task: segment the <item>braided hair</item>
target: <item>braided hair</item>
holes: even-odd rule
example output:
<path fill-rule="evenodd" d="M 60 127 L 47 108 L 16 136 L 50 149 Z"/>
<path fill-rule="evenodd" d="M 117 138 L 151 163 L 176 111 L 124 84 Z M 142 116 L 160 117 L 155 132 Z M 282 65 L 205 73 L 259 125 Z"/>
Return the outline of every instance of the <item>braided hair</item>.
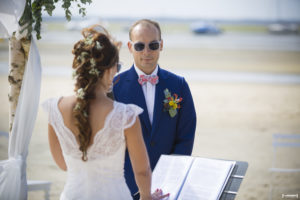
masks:
<path fill-rule="evenodd" d="M 82 34 L 84 38 L 76 43 L 72 51 L 75 57 L 74 58 L 72 68 L 74 69 L 73 76 L 75 80 L 75 93 L 77 94 L 76 103 L 72 113 L 76 121 L 75 123 L 79 131 L 78 139 L 79 141 L 79 149 L 82 153 L 82 160 L 87 162 L 87 149 L 91 141 L 92 130 L 89 121 L 89 107 L 91 100 L 95 98 L 95 89 L 96 89 L 98 80 L 102 78 L 105 70 L 109 69 L 115 65 L 119 60 L 118 50 L 117 46 L 104 28 L 98 25 L 93 26 L 82 30 Z"/>

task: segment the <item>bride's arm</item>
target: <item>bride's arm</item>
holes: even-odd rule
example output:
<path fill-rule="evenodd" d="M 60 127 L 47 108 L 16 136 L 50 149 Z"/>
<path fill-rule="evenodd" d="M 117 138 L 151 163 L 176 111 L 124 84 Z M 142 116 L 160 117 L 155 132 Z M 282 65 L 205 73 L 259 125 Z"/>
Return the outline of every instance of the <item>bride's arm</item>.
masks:
<path fill-rule="evenodd" d="M 56 163 L 62 170 L 66 171 L 67 169 L 67 168 L 62 152 L 61 147 L 56 134 L 53 128 L 49 123 L 48 125 L 48 137 L 50 149 L 53 157 Z"/>
<path fill-rule="evenodd" d="M 129 128 L 125 130 L 125 135 L 127 147 L 129 154 L 134 174 L 135 175 L 135 179 L 139 189 L 141 199 L 143 200 L 147 199 L 151 199 L 151 169 L 150 167 L 149 160 L 146 148 L 144 143 L 139 117 L 137 117 L 135 123 Z"/>

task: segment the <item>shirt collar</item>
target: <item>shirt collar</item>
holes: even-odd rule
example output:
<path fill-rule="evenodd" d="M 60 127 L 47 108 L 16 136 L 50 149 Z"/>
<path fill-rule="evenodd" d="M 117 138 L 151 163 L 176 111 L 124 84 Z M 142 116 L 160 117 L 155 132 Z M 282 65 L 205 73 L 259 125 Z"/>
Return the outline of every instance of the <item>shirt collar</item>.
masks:
<path fill-rule="evenodd" d="M 147 75 L 142 71 L 134 64 L 134 67 L 136 72 L 138 76 L 143 75 Z M 158 69 L 158 64 L 155 69 L 151 74 L 152 75 L 157 75 Z"/>

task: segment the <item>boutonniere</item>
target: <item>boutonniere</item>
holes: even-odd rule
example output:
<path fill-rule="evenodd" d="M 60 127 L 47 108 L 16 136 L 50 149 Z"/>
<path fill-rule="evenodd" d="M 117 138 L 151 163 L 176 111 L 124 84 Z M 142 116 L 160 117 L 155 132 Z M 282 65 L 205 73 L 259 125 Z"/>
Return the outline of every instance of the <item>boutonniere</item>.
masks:
<path fill-rule="evenodd" d="M 179 103 L 182 101 L 182 97 L 178 98 L 178 96 L 179 95 L 175 94 L 172 96 L 169 90 L 167 89 L 164 90 L 165 98 L 163 102 L 164 102 L 164 111 L 168 111 L 171 117 L 174 117 L 177 113 L 177 109 L 181 109 L 179 108 L 181 107 Z"/>

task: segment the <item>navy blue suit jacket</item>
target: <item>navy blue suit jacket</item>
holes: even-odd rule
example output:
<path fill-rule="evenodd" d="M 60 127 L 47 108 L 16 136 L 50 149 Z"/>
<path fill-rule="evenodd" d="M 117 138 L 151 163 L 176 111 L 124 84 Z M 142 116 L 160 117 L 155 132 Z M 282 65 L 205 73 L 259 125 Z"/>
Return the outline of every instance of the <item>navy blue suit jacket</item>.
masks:
<path fill-rule="evenodd" d="M 116 82 L 113 89 L 114 96 L 116 101 L 135 104 L 144 109 L 144 112 L 139 115 L 144 139 L 150 161 L 151 169 L 153 170 L 159 158 L 163 154 L 177 154 L 190 155 L 192 152 L 194 140 L 196 123 L 196 114 L 193 101 L 190 90 L 187 83 L 184 78 L 176 75 L 159 67 L 158 70 L 159 81 L 156 86 L 154 107 L 153 120 L 152 126 L 150 122 L 143 92 L 141 85 L 138 82 L 138 76 L 133 66 L 130 69 L 120 74 L 115 80 Z M 172 96 L 175 92 L 180 97 L 182 97 L 181 107 L 178 111 L 176 116 L 172 118 L 168 112 L 163 111 L 163 100 L 165 99 L 164 90 L 168 88 Z M 125 163 L 125 176 L 127 184 L 133 195 L 138 191 L 128 153 L 126 150 Z"/>

